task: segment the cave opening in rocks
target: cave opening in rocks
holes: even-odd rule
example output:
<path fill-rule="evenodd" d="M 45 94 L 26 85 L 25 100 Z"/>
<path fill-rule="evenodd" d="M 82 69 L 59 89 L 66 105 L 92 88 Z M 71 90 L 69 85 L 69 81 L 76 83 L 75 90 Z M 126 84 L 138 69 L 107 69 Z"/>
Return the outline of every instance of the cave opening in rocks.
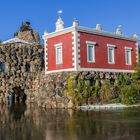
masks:
<path fill-rule="evenodd" d="M 14 87 L 13 90 L 13 102 L 16 103 L 25 103 L 26 99 L 26 95 L 27 96 L 24 91 L 24 90 L 20 88 L 22 87 Z"/>

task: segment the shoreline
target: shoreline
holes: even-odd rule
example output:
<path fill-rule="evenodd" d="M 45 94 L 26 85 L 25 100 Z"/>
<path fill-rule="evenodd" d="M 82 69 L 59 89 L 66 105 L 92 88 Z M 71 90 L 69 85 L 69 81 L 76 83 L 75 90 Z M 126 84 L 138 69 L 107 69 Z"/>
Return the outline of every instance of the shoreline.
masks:
<path fill-rule="evenodd" d="M 84 105 L 80 106 L 80 109 L 83 110 L 100 110 L 113 109 L 120 109 L 132 107 L 140 107 L 140 104 L 126 105 L 119 103 L 114 103 L 112 104 L 102 104 L 88 105 Z"/>

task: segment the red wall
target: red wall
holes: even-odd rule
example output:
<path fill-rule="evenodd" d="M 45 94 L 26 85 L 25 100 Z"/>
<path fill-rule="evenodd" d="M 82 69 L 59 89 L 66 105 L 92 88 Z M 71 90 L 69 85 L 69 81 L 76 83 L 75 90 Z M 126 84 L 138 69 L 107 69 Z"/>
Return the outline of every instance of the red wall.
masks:
<path fill-rule="evenodd" d="M 64 69 L 73 68 L 72 63 L 73 63 L 72 60 L 72 34 L 71 32 L 69 33 L 63 34 L 55 37 L 49 38 L 47 41 L 47 48 L 49 48 L 48 51 L 48 71 L 51 70 L 55 70 Z M 56 64 L 56 57 L 55 47 L 54 45 L 59 43 L 60 43 L 64 44 L 62 46 L 63 57 L 62 55 L 63 61 L 62 59 L 63 63 L 64 64 Z"/>
<path fill-rule="evenodd" d="M 80 36 L 80 52 L 81 68 L 100 68 L 113 69 L 117 69 L 132 70 L 135 68 L 136 62 L 136 46 L 135 44 L 136 42 L 124 40 L 123 39 L 119 39 L 108 37 L 97 35 L 95 35 L 87 33 L 79 32 Z M 97 43 L 95 47 L 95 63 L 88 63 L 87 60 L 87 46 L 86 41 L 93 41 Z M 108 49 L 107 44 L 112 44 L 117 46 L 114 49 L 115 64 L 108 64 Z M 125 58 L 125 47 L 127 46 L 132 48 L 132 65 L 126 65 Z"/>

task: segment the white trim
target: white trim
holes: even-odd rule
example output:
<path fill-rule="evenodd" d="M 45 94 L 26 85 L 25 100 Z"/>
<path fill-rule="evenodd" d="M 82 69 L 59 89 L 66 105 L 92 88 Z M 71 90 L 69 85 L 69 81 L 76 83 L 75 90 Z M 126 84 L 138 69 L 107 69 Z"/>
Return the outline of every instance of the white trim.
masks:
<path fill-rule="evenodd" d="M 126 65 L 132 65 L 132 48 L 130 47 L 125 47 L 125 59 Z M 128 53 L 129 57 L 130 58 L 128 58 L 130 63 L 127 63 L 127 55 L 126 54 L 129 50 L 129 55 Z"/>
<path fill-rule="evenodd" d="M 86 41 L 86 44 L 92 45 L 96 45 L 96 42 L 90 41 Z"/>
<path fill-rule="evenodd" d="M 90 63 L 94 63 L 95 61 L 95 46 L 91 44 L 87 44 L 87 62 Z M 89 49 L 88 51 L 89 47 L 92 47 L 93 52 L 92 53 L 93 57 L 92 55 L 93 59 L 94 60 L 89 60 Z"/>
<path fill-rule="evenodd" d="M 57 72 L 70 71 L 77 71 L 73 68 L 69 68 L 71 69 L 64 69 L 56 70 L 46 71 L 45 74 L 56 73 Z"/>
<path fill-rule="evenodd" d="M 133 50 L 132 49 L 131 47 L 125 47 L 125 49 L 129 50 Z"/>
<path fill-rule="evenodd" d="M 117 46 L 113 44 L 107 44 L 107 47 L 111 47 L 115 48 Z"/>
<path fill-rule="evenodd" d="M 62 64 L 63 64 L 63 54 L 62 45 L 58 45 L 57 43 L 57 46 L 55 46 L 56 59 L 56 64 L 59 64 L 57 65 Z M 58 57 L 57 49 L 61 49 L 61 58 L 59 63 L 57 59 Z"/>
<path fill-rule="evenodd" d="M 72 52 L 72 56 L 74 56 L 74 54 L 76 53 Z"/>
<path fill-rule="evenodd" d="M 57 31 L 44 35 L 44 39 L 53 37 L 67 33 L 71 32 L 75 30 L 75 27 L 71 26 L 72 27 L 64 28 L 63 30 Z"/>
<path fill-rule="evenodd" d="M 73 61 L 72 66 L 75 66 L 75 63 Z"/>
<path fill-rule="evenodd" d="M 78 68 L 78 71 L 92 71 L 105 72 L 112 72 L 121 73 L 119 72 L 125 73 L 129 73 L 136 72 L 134 70 L 130 70 L 116 69 L 111 69 L 97 68 Z"/>
<path fill-rule="evenodd" d="M 138 41 L 138 39 L 133 37 L 126 36 L 117 34 L 111 32 L 103 31 L 104 30 L 101 31 L 91 28 L 80 26 L 78 26 L 78 31 L 89 33 L 94 34 L 105 36 L 116 38 L 128 40 L 133 41 Z"/>
<path fill-rule="evenodd" d="M 78 61 L 77 68 L 79 68 L 81 64 L 81 61 L 80 56 L 81 58 L 80 53 L 80 35 L 79 32 L 77 36 L 79 41 L 78 40 L 77 47 L 77 58 L 78 56 L 77 61 Z"/>
<path fill-rule="evenodd" d="M 138 64 L 139 60 L 139 50 L 138 41 L 136 44 L 136 61 Z"/>
<path fill-rule="evenodd" d="M 78 61 L 79 65 L 81 62 L 79 59 Z"/>
<path fill-rule="evenodd" d="M 75 29 L 72 33 L 73 35 L 73 40 L 72 44 L 73 44 L 72 48 L 74 51 L 74 55 L 72 59 L 73 61 L 74 59 L 74 64 L 75 62 L 74 67 L 76 71 L 78 67 L 78 34 L 76 28 Z M 80 40 L 79 39 L 79 41 L 80 41 Z"/>
<path fill-rule="evenodd" d="M 78 54 L 78 58 L 80 58 L 80 54 Z"/>
<path fill-rule="evenodd" d="M 48 59 L 48 49 L 46 48 L 47 46 L 46 47 L 47 41 L 48 40 L 44 40 L 44 54 L 45 66 L 45 72 L 46 72 L 48 68 L 48 63 L 47 65 Z"/>
<path fill-rule="evenodd" d="M 90 41 L 86 41 L 87 47 L 87 62 L 90 63 L 95 63 L 95 48 L 96 42 Z M 89 60 L 89 51 L 88 50 L 89 46 L 93 48 L 93 54 L 92 52 L 93 56 L 93 60 L 91 60 L 93 61 Z"/>
<path fill-rule="evenodd" d="M 76 71 L 74 68 L 66 69 L 55 70 L 47 71 L 44 73 L 47 74 L 59 72 L 70 71 L 70 72 L 75 71 L 73 72 L 78 71 L 91 71 L 104 72 L 109 72 L 122 73 L 132 73 L 136 71 L 132 70 L 128 70 L 116 69 L 110 69 L 96 68 L 81 68 L 79 67 Z"/>
<path fill-rule="evenodd" d="M 74 46 L 73 45 L 72 47 L 73 52 L 74 50 Z M 72 42 L 72 45 L 75 43 L 73 42 Z"/>
<path fill-rule="evenodd" d="M 126 36 L 117 34 L 111 32 L 103 31 L 104 30 L 101 31 L 91 28 L 80 26 L 78 26 L 76 27 L 77 31 L 86 32 L 87 33 L 100 35 L 105 36 L 116 38 L 128 40 L 133 41 L 138 41 L 138 39 L 133 37 Z M 75 27 L 71 26 L 72 27 L 65 28 L 62 30 L 54 32 L 44 35 L 44 39 L 50 38 L 56 36 L 70 32 L 74 31 L 75 29 Z"/>
<path fill-rule="evenodd" d="M 115 64 L 115 59 L 114 50 L 115 46 L 114 48 L 115 45 L 107 44 L 108 49 L 108 64 Z M 109 53 L 110 55 L 109 50 L 112 49 L 112 62 L 109 61 L 110 60 L 109 58 L 110 56 L 109 57 Z M 110 46 L 109 47 L 109 45 L 110 45 Z"/>
<path fill-rule="evenodd" d="M 72 40 L 74 40 L 74 36 L 72 36 Z"/>
<path fill-rule="evenodd" d="M 55 47 L 58 47 L 63 45 L 63 43 L 57 43 L 59 44 L 54 44 Z"/>

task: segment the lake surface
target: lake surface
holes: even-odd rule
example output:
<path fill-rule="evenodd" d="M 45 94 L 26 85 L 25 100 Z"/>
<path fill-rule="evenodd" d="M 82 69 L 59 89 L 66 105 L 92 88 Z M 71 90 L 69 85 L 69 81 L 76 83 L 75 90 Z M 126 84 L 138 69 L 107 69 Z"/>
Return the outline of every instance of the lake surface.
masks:
<path fill-rule="evenodd" d="M 118 109 L 120 110 L 85 111 L 61 110 L 63 109 L 51 110 L 52 109 L 45 110 L 41 109 L 36 106 L 32 106 L 16 105 L 9 107 L 0 105 L 0 140 L 140 140 L 140 108 Z"/>

